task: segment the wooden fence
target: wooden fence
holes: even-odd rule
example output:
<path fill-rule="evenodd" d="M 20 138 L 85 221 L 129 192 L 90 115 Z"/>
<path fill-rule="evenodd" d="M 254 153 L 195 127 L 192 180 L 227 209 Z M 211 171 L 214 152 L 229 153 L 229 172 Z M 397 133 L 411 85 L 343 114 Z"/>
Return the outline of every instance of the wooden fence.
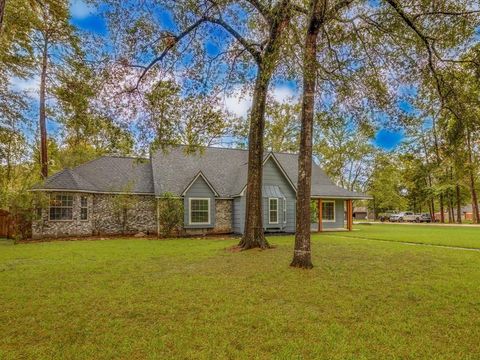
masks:
<path fill-rule="evenodd" d="M 4 210 L 0 210 L 0 238 L 9 238 L 13 236 L 13 229 L 14 227 L 13 218 L 9 212 Z"/>

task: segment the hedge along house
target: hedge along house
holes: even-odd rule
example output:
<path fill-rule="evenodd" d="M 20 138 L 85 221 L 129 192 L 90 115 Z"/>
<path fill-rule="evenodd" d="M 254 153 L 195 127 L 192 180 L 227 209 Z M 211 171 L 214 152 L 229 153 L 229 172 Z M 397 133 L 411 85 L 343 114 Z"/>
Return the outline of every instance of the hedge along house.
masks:
<path fill-rule="evenodd" d="M 46 179 L 44 183 L 36 186 L 31 190 L 47 193 L 50 198 L 49 207 L 40 211 L 41 216 L 32 225 L 33 238 L 50 237 L 79 236 L 144 232 L 150 234 L 159 233 L 158 204 L 164 193 L 171 193 L 183 199 L 184 207 L 183 234 L 188 235 L 243 233 L 245 215 L 248 150 L 206 147 L 198 154 L 186 155 L 182 146 L 166 152 L 158 151 L 148 159 L 111 156 L 104 156 L 71 169 L 66 169 Z M 298 154 L 270 153 L 264 154 L 263 183 L 263 214 L 265 231 L 291 233 L 295 232 L 295 212 Z M 348 191 L 333 184 L 318 165 L 314 164 L 312 174 L 312 198 L 319 206 L 317 225 L 312 226 L 318 230 L 345 228 L 345 209 L 347 209 L 347 228 L 351 229 L 352 199 L 368 199 L 364 194 Z"/>

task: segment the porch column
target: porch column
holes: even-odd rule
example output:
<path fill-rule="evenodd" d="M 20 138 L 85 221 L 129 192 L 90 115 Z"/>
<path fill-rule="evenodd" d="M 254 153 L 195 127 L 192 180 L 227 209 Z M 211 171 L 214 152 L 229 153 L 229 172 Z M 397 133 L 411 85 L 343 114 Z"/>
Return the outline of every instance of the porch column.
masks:
<path fill-rule="evenodd" d="M 322 232 L 323 231 L 322 216 L 322 199 L 318 199 L 318 232 Z"/>
<path fill-rule="evenodd" d="M 350 200 L 347 200 L 347 229 L 348 231 L 352 231 L 353 223 L 353 206 L 351 198 Z"/>

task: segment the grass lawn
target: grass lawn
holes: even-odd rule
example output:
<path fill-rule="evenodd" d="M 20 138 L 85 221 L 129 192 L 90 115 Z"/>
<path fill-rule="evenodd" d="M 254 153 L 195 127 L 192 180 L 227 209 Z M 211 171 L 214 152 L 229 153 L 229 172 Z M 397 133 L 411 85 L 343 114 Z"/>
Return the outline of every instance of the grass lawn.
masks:
<path fill-rule="evenodd" d="M 348 233 L 329 233 L 330 236 L 346 236 L 354 238 L 407 242 L 436 245 L 449 246 L 480 249 L 480 227 L 458 226 L 424 225 L 394 224 L 359 224 L 355 226 L 355 231 Z"/>
<path fill-rule="evenodd" d="M 288 268 L 292 253 L 293 237 L 273 237 L 269 240 L 277 246 L 274 250 L 233 253 L 223 250 L 236 243 L 236 239 L 114 240 L 57 242 L 15 245 L 7 241 L 0 241 L 0 359 L 41 358 L 110 359 L 194 359 L 310 359 L 314 358 L 349 359 L 419 358 L 480 359 L 480 252 L 444 248 L 424 247 L 322 234 L 313 237 L 314 270 L 308 271 Z M 355 235 L 368 235 L 376 227 L 358 226 Z"/>

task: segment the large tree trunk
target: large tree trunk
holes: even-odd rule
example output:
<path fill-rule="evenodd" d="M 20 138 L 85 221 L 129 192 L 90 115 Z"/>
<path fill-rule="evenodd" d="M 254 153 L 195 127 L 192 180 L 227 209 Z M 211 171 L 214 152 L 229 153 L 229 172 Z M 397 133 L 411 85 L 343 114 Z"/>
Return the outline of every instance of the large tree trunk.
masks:
<path fill-rule="evenodd" d="M 49 46 L 48 38 L 45 36 L 44 40 L 42 58 L 41 74 L 40 83 L 40 95 L 39 116 L 40 138 L 40 156 L 41 174 L 43 178 L 48 177 L 48 166 L 47 143 L 46 114 L 46 78 L 48 63 L 48 44 Z"/>
<path fill-rule="evenodd" d="M 2 30 L 2 28 L 4 15 L 6 4 L 6 0 L 0 0 L 0 34 Z"/>
<path fill-rule="evenodd" d="M 265 121 L 264 117 L 267 93 L 271 75 L 266 73 L 263 67 L 259 66 L 254 92 L 250 124 L 249 136 L 248 171 L 246 194 L 246 204 L 245 227 L 244 233 L 239 245 L 242 249 L 260 248 L 264 249 L 270 247 L 266 239 L 264 233 L 262 215 L 262 189 L 263 167 L 263 150 L 264 152 L 263 140 Z"/>
<path fill-rule="evenodd" d="M 473 222 L 480 225 L 480 218 L 477 194 L 475 180 L 475 176 L 473 160 L 473 153 L 471 141 L 471 133 L 469 128 L 467 128 L 467 138 L 469 169 L 469 183 L 471 195 L 472 207 L 472 212 Z"/>
<path fill-rule="evenodd" d="M 436 128 L 436 124 L 435 117 L 433 119 L 432 126 L 434 138 L 435 153 L 437 162 L 437 166 L 441 166 L 441 160 L 439 148 L 438 139 Z M 441 223 L 445 223 L 444 210 L 444 201 L 443 194 L 440 194 L 439 198 L 440 216 L 440 221 Z"/>
<path fill-rule="evenodd" d="M 435 221 L 435 209 L 434 200 L 432 197 L 429 202 L 429 210 L 432 221 Z M 424 135 L 423 137 L 422 135 L 422 141 L 424 149 L 425 159 L 425 160 L 427 167 L 429 167 L 428 150 Z M 428 177 L 427 175 L 429 189 L 430 188 L 431 190 L 433 185 L 432 177 L 430 172 L 428 172 Z"/>
<path fill-rule="evenodd" d="M 244 233 L 238 246 L 245 250 L 253 248 L 270 248 L 265 236 L 263 227 L 262 204 L 262 187 L 264 147 L 265 109 L 268 88 L 270 81 L 278 62 L 279 52 L 284 34 L 289 25 L 291 14 L 291 5 L 289 0 L 284 0 L 277 4 L 275 10 L 271 13 L 272 19 L 268 42 L 261 58 L 258 64 L 258 71 L 254 89 L 252 109 L 250 117 L 249 142 L 248 172 L 246 194 L 246 207 L 245 226 Z"/>
<path fill-rule="evenodd" d="M 317 37 L 324 17 L 324 13 L 327 5 L 327 0 L 312 0 L 310 4 L 311 8 L 311 15 L 305 39 L 303 73 L 303 92 L 301 122 L 300 151 L 298 162 L 298 177 L 297 192 L 296 215 L 296 229 L 294 255 L 290 266 L 302 268 L 312 268 L 310 239 L 311 213 L 310 203 L 311 193 L 312 153 L 312 143 L 314 111 L 317 64 L 316 56 L 317 52 Z"/>

